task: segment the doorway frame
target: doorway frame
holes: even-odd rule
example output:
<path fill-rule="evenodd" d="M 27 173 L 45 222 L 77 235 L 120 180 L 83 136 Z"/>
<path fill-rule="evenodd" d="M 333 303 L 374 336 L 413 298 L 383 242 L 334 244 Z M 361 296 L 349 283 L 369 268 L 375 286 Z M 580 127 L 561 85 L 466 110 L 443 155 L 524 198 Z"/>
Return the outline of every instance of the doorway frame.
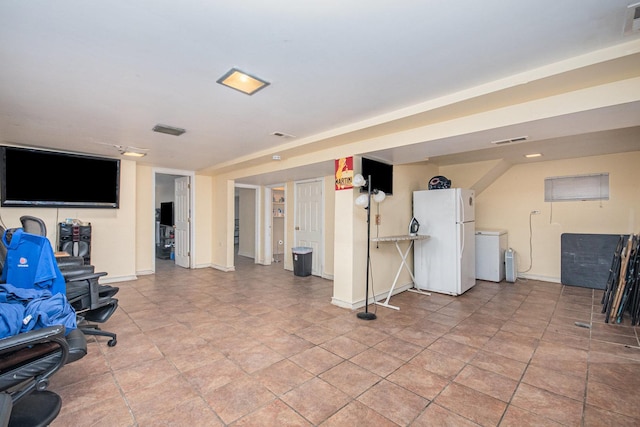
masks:
<path fill-rule="evenodd" d="M 156 222 L 155 217 L 156 195 L 156 176 L 159 174 L 185 176 L 189 177 L 189 220 L 190 224 L 189 231 L 189 269 L 195 269 L 195 243 L 194 245 L 195 236 L 195 172 L 191 171 L 165 168 L 154 168 L 152 170 L 152 189 L 153 187 L 152 204 L 153 208 L 152 213 L 152 222 L 154 231 L 151 235 L 152 267 L 154 272 L 156 272 L 156 258 L 155 226 Z"/>
<path fill-rule="evenodd" d="M 263 232 L 260 226 L 260 217 L 259 212 L 260 202 L 261 186 L 248 184 L 234 183 L 234 188 L 252 189 L 255 193 L 255 204 L 256 208 L 254 212 L 255 229 L 254 250 L 254 263 L 257 264 L 261 263 L 260 260 L 264 253 L 264 252 L 260 250 L 262 232 Z M 234 195 L 234 205 L 235 207 L 235 193 Z M 234 207 L 234 216 L 234 218 L 236 214 Z M 233 237 L 233 230 L 231 234 Z M 234 266 L 235 268 L 235 261 Z"/>
<path fill-rule="evenodd" d="M 273 191 L 274 188 L 282 188 L 283 190 L 285 200 L 284 211 L 284 234 L 283 238 L 284 244 L 284 249 L 282 264 L 284 269 L 287 243 L 287 225 L 289 220 L 286 206 L 286 202 L 288 199 L 286 183 L 280 183 L 278 184 L 272 184 L 264 187 L 265 191 L 264 204 L 264 222 L 265 226 L 264 235 L 264 248 L 265 246 L 263 265 L 270 265 L 274 263 L 273 256 L 273 213 L 272 209 Z"/>
<path fill-rule="evenodd" d="M 320 222 L 322 228 L 321 233 L 322 237 L 319 242 L 318 265 L 319 271 L 317 277 L 325 277 L 324 269 L 325 265 L 325 251 L 326 239 L 324 234 L 326 233 L 325 226 L 326 211 L 325 200 L 326 195 L 325 192 L 325 184 L 324 177 L 316 177 L 318 178 L 313 178 L 295 181 L 293 185 L 294 202 L 293 209 L 294 211 L 292 220 L 293 232 L 293 247 L 297 246 L 298 232 L 296 229 L 297 224 L 296 223 L 298 212 L 298 203 L 297 198 L 298 192 L 297 188 L 298 184 L 319 183 L 321 188 L 320 213 L 321 217 Z"/>

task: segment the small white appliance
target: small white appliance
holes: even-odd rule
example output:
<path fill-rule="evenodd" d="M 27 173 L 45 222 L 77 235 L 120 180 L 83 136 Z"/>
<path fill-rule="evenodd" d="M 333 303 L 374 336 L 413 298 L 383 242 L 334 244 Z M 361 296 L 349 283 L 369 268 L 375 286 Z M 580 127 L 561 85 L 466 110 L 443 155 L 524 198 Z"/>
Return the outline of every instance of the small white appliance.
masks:
<path fill-rule="evenodd" d="M 476 230 L 475 243 L 476 241 L 476 278 L 480 280 L 499 282 L 505 279 L 505 252 L 508 247 L 508 237 L 507 230 L 484 229 L 480 230 Z"/>
<path fill-rule="evenodd" d="M 517 277 L 517 259 L 516 252 L 510 248 L 505 251 L 505 263 L 506 277 L 506 281 L 512 283 L 516 281 Z"/>
<path fill-rule="evenodd" d="M 452 188 L 421 191 L 414 191 L 413 196 L 413 215 L 420 224 L 418 235 L 428 235 L 429 239 L 416 241 L 414 245 L 414 267 L 415 285 L 418 289 L 453 295 L 461 295 L 476 284 L 475 262 L 475 192 L 469 189 Z"/>

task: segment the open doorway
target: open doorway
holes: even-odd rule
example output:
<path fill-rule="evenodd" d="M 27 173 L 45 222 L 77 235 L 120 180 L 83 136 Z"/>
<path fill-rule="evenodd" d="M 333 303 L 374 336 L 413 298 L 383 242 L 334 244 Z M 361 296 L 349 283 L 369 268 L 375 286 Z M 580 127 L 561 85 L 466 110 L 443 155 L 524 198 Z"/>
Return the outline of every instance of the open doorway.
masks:
<path fill-rule="evenodd" d="M 258 217 L 257 212 L 259 204 L 259 187 L 248 185 L 236 184 L 235 189 L 234 228 L 234 256 L 252 259 L 255 263 L 259 263 L 259 250 L 260 238 Z"/>
<path fill-rule="evenodd" d="M 192 244 L 194 231 L 190 225 L 194 223 L 192 217 L 193 213 L 192 204 L 194 187 L 193 182 L 193 173 L 173 170 L 157 169 L 154 173 L 154 219 L 155 229 L 153 245 L 154 270 L 159 261 L 165 265 L 169 264 L 185 268 L 193 268 L 193 255 Z"/>

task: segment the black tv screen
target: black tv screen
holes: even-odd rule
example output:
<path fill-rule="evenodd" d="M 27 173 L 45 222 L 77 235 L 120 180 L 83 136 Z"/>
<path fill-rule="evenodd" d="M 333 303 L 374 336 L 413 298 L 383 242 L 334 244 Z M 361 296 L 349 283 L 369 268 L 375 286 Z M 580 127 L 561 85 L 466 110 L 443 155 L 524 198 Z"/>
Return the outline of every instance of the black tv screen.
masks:
<path fill-rule="evenodd" d="M 0 166 L 1 192 L 0 205 L 4 207 L 42 207 L 111 208 L 119 208 L 120 160 L 86 155 L 55 152 L 35 149 L 0 146 Z"/>
<path fill-rule="evenodd" d="M 167 226 L 174 226 L 174 206 L 173 202 L 161 202 L 160 215 L 160 224 Z"/>
<path fill-rule="evenodd" d="M 371 188 L 372 190 L 376 189 L 382 191 L 387 195 L 392 195 L 393 191 L 393 165 L 388 164 L 374 160 L 362 157 L 362 175 L 366 180 L 370 174 L 371 178 Z"/>

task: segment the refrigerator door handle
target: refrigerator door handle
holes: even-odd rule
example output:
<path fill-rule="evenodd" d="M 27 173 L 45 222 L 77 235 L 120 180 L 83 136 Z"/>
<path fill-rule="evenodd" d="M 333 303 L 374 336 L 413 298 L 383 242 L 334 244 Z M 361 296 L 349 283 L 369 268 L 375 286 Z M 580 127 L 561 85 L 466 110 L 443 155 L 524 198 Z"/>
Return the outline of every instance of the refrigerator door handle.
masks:
<path fill-rule="evenodd" d="M 459 226 L 461 230 L 461 239 L 460 246 L 459 259 L 461 259 L 463 258 L 465 242 L 465 230 L 464 223 L 460 223 Z"/>

